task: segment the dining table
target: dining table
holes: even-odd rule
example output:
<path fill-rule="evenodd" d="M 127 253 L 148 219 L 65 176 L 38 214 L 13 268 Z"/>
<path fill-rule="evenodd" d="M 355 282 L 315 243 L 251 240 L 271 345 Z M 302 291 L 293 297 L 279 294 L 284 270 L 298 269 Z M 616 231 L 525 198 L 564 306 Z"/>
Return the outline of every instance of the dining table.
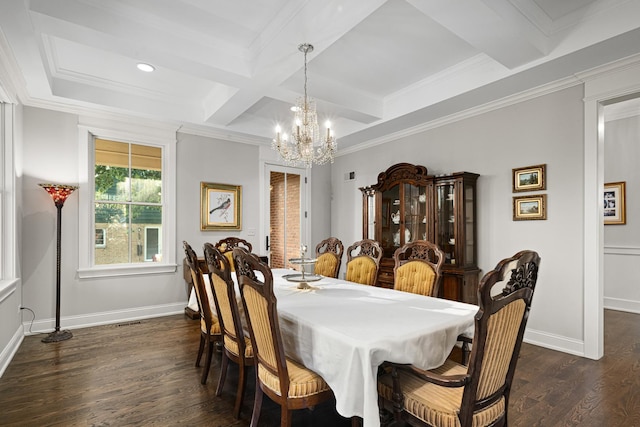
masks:
<path fill-rule="evenodd" d="M 421 369 L 431 369 L 442 365 L 455 345 L 460 334 L 473 334 L 474 317 L 479 306 L 460 302 L 349 282 L 341 279 L 323 277 L 308 284 L 305 289 L 300 289 L 298 282 L 288 281 L 286 277 L 294 271 L 289 269 L 272 269 L 279 321 L 286 355 L 322 376 L 334 392 L 337 412 L 345 417 L 361 417 L 364 427 L 376 427 L 380 425 L 377 386 L 378 367 L 386 361 L 404 364 L 412 364 Z"/>

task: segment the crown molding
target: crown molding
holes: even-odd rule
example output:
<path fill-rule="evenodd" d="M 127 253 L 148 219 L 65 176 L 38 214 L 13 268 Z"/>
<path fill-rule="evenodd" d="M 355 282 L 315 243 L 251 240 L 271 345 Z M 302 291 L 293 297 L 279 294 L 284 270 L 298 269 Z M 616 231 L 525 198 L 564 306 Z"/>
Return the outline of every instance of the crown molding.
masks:
<path fill-rule="evenodd" d="M 359 144 L 353 146 L 343 150 L 339 150 L 336 157 L 353 153 L 369 148 L 380 145 L 446 125 L 502 108 L 513 105 L 571 87 L 583 83 L 573 75 L 566 78 L 493 101 L 421 124 L 416 126 Z"/>

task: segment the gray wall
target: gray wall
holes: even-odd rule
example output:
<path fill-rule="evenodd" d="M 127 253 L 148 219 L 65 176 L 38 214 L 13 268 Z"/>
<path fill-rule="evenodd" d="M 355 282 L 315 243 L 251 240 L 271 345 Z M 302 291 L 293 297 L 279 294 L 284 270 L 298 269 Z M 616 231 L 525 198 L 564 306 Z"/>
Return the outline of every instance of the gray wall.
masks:
<path fill-rule="evenodd" d="M 583 182 L 583 90 L 581 85 L 570 88 L 449 124 L 352 154 L 342 156 L 337 160 L 332 173 L 333 204 L 332 213 L 332 233 L 347 245 L 361 238 L 361 195 L 358 187 L 375 184 L 378 173 L 399 161 L 424 165 L 432 175 L 468 170 L 481 175 L 478 181 L 478 247 L 479 265 L 485 274 L 499 261 L 523 249 L 532 249 L 540 252 L 542 264 L 527 333 L 527 340 L 553 347 L 575 348 L 575 342 L 583 341 L 583 282 L 582 278 Z M 547 163 L 547 221 L 512 221 L 512 168 Z M 343 174 L 355 170 L 356 182 L 344 182 Z"/>

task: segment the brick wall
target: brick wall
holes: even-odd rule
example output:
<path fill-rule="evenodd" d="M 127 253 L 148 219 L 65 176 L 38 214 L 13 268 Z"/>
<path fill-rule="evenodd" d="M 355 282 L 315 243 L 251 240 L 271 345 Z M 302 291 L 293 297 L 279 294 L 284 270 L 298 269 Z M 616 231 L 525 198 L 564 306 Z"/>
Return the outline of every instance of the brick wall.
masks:
<path fill-rule="evenodd" d="M 270 223 L 271 227 L 270 232 L 271 255 L 270 264 L 271 268 L 287 268 L 292 266 L 285 260 L 300 257 L 300 187 L 301 183 L 299 175 L 271 172 Z M 285 187 L 287 196 L 285 201 Z M 286 242 L 283 241 L 286 235 Z"/>

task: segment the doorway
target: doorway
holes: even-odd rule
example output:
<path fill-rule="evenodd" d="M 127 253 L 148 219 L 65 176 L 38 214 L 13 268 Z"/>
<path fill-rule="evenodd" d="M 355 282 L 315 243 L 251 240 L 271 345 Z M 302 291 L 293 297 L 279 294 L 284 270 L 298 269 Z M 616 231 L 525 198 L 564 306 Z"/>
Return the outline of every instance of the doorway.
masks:
<path fill-rule="evenodd" d="M 267 243 L 266 248 L 269 259 L 270 268 L 288 268 L 288 259 L 300 257 L 300 245 L 307 233 L 304 208 L 306 204 L 305 195 L 306 170 L 297 168 L 272 165 L 266 165 L 266 173 L 265 182 L 269 188 L 264 194 L 268 194 L 266 222 L 267 235 L 266 239 Z"/>
<path fill-rule="evenodd" d="M 583 314 L 584 336 L 584 356 L 597 360 L 603 356 L 604 342 L 604 320 L 603 297 L 604 267 L 603 263 L 604 253 L 604 233 L 602 197 L 604 185 L 604 106 L 632 97 L 640 91 L 640 61 L 636 60 L 591 79 L 585 80 L 584 113 L 584 135 L 585 139 L 584 152 L 584 262 L 583 266 L 584 288 L 584 309 Z"/>

